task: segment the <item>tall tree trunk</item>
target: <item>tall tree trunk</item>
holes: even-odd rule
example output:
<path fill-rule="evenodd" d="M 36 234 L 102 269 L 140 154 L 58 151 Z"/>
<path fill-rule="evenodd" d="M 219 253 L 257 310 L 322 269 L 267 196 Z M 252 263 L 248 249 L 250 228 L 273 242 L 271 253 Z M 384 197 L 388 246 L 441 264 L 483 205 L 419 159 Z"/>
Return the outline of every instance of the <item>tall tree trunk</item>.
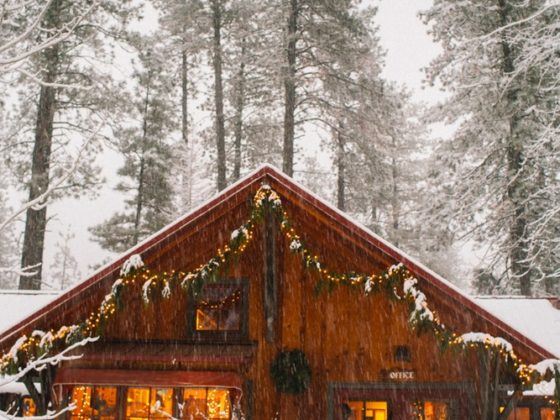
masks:
<path fill-rule="evenodd" d="M 284 116 L 284 132 L 283 155 L 283 170 L 288 176 L 293 176 L 294 156 L 295 115 L 296 99 L 296 53 L 297 31 L 298 16 L 299 10 L 298 0 L 289 0 L 289 13 L 287 25 L 287 38 L 286 43 L 287 65 L 284 76 L 285 109 Z"/>
<path fill-rule="evenodd" d="M 49 189 L 49 174 L 53 135 L 53 122 L 56 109 L 56 89 L 51 86 L 41 86 L 40 90 L 35 131 L 35 140 L 32 154 L 31 177 L 29 188 L 29 201 L 34 200 Z M 33 266 L 34 275 L 29 276 L 20 276 L 19 283 L 19 289 L 30 289 L 39 290 L 41 285 L 44 243 L 47 220 L 47 209 L 46 205 L 37 209 L 29 208 L 26 213 L 26 217 L 21 264 L 22 269 Z M 60 58 L 59 43 L 45 50 L 42 56 L 45 64 L 46 72 L 43 80 L 47 83 L 52 83 L 56 81 Z M 45 28 L 55 28 L 58 24 L 58 17 L 59 1 L 54 1 L 46 17 Z"/>
<path fill-rule="evenodd" d="M 509 132 L 506 140 L 507 162 L 508 177 L 507 182 L 507 195 L 513 209 L 513 218 L 509 232 L 510 247 L 509 256 L 512 274 L 519 283 L 519 287 L 521 295 L 531 295 L 531 288 L 530 268 L 527 260 L 527 245 L 526 241 L 527 217 L 524 201 L 523 178 L 521 173 L 523 168 L 523 150 L 522 137 L 519 132 L 519 125 L 521 118 L 520 112 L 516 109 L 518 97 L 518 88 L 510 85 L 506 94 L 507 108 L 511 114 L 509 118 Z M 501 46 L 503 58 L 503 69 L 504 75 L 512 74 L 515 69 L 514 64 L 514 55 L 511 47 L 503 32 Z M 506 5 L 506 0 L 498 0 L 501 27 L 507 25 L 509 21 L 510 6 Z"/>
<path fill-rule="evenodd" d="M 217 189 L 222 191 L 226 186 L 226 165 L 225 142 L 225 130 L 224 113 L 223 96 L 222 73 L 222 54 L 221 37 L 222 15 L 222 0 L 212 0 L 213 30 L 214 34 L 213 41 L 213 56 L 214 78 L 215 110 L 216 139 L 217 151 Z"/>
<path fill-rule="evenodd" d="M 182 53 L 181 78 L 182 95 L 181 98 L 182 122 L 182 138 L 186 146 L 188 146 L 188 66 L 187 53 L 184 49 Z"/>
<path fill-rule="evenodd" d="M 241 153 L 243 129 L 243 114 L 245 102 L 245 53 L 246 55 L 245 38 L 242 41 L 240 66 L 237 77 L 236 97 L 234 127 L 234 165 L 233 176 L 234 180 L 240 179 L 241 167 Z"/>
<path fill-rule="evenodd" d="M 142 138 L 140 160 L 140 165 L 138 178 L 137 195 L 135 217 L 134 227 L 133 244 L 134 245 L 138 243 L 140 239 L 140 233 L 141 215 L 143 208 L 144 190 L 144 186 L 145 156 L 146 144 L 147 140 L 148 120 L 151 75 L 148 75 L 148 79 L 146 91 L 144 109 Z"/>
<path fill-rule="evenodd" d="M 185 158 L 181 169 L 182 177 L 182 203 L 185 210 L 191 207 L 192 199 L 192 162 L 190 158 L 191 151 L 189 146 L 188 123 L 188 55 L 185 48 L 182 52 L 181 75 L 181 100 L 182 122 L 182 137 L 185 149 Z M 183 47 L 187 45 L 188 41 L 186 37 L 183 40 Z M 183 28 L 183 33 L 186 34 L 187 28 L 185 25 Z"/>
<path fill-rule="evenodd" d="M 396 146 L 396 141 L 394 135 L 392 138 L 392 149 L 393 147 L 391 164 L 392 174 L 392 192 L 391 197 L 392 221 L 393 237 L 392 239 L 395 246 L 399 247 L 399 237 L 398 232 L 399 226 L 400 206 L 398 186 L 397 177 L 398 179 L 398 170 L 396 158 L 397 153 Z"/>
<path fill-rule="evenodd" d="M 345 142 L 344 137 L 342 131 L 344 127 L 342 122 L 339 122 L 338 127 L 336 131 L 337 141 L 337 206 L 341 211 L 345 211 L 345 187 L 346 183 L 345 176 Z"/>

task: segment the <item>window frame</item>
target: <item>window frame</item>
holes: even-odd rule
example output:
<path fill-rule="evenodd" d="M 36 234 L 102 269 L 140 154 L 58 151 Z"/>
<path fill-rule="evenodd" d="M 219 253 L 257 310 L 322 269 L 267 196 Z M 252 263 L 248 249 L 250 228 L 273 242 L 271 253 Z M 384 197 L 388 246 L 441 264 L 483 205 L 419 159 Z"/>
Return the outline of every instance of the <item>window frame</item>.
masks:
<path fill-rule="evenodd" d="M 112 384 L 98 384 L 84 383 L 82 384 L 78 384 L 72 385 L 67 388 L 66 395 L 67 401 L 70 402 L 72 401 L 73 392 L 75 387 L 81 386 L 91 388 L 90 395 L 89 405 L 92 411 L 89 419 L 102 417 L 98 415 L 94 417 L 93 412 L 93 399 L 96 394 L 96 388 L 115 388 L 116 392 L 115 407 L 115 412 L 116 418 L 120 418 L 120 405 L 123 400 L 118 385 Z M 72 414 L 74 413 L 70 411 L 66 413 L 64 419 L 70 420 L 78 418 L 78 416 Z"/>
<path fill-rule="evenodd" d="M 233 278 L 221 279 L 213 283 L 209 283 L 204 286 L 225 286 L 237 286 L 241 289 L 240 318 L 240 330 L 206 330 L 200 331 L 196 330 L 196 298 L 191 290 L 188 295 L 187 304 L 187 336 L 189 340 L 199 343 L 200 342 L 215 343 L 246 342 L 248 338 L 249 308 L 249 282 L 247 278 L 243 277 L 239 278 Z"/>
<path fill-rule="evenodd" d="M 149 404 L 151 407 L 152 391 L 159 389 L 172 389 L 172 416 L 179 419 L 179 403 L 184 403 L 183 397 L 186 389 L 190 388 L 205 389 L 205 394 L 206 404 L 208 404 L 208 395 L 210 390 L 215 389 L 225 390 L 228 392 L 230 413 L 228 419 L 232 418 L 234 411 L 234 402 L 236 393 L 235 388 L 206 385 L 185 386 L 169 385 L 148 385 L 144 384 L 134 385 L 102 384 L 93 384 L 78 384 L 68 385 L 65 389 L 65 397 L 70 401 L 74 388 L 79 386 L 90 387 L 92 397 L 95 391 L 95 387 L 113 387 L 117 389 L 117 394 L 115 420 L 126 420 L 130 418 L 126 416 L 127 408 L 127 397 L 129 389 L 145 389 L 149 390 Z M 79 418 L 69 411 L 63 414 L 61 418 L 67 420 L 75 420 Z M 167 418 L 163 415 L 158 417 L 148 413 L 148 417 L 134 417 L 149 420 L 159 420 Z M 94 419 L 99 417 L 94 416 L 92 410 L 92 414 L 84 419 Z"/>

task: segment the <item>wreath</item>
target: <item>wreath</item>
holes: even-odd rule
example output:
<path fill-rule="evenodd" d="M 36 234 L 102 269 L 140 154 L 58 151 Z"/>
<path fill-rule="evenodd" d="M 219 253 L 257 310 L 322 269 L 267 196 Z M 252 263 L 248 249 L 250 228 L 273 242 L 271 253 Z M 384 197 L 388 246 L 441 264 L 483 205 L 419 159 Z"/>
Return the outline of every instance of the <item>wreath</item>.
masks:
<path fill-rule="evenodd" d="M 274 383 L 278 391 L 290 394 L 298 394 L 304 391 L 309 387 L 311 380 L 311 369 L 305 353 L 298 349 L 281 351 L 272 363 L 270 368 L 270 372 Z"/>

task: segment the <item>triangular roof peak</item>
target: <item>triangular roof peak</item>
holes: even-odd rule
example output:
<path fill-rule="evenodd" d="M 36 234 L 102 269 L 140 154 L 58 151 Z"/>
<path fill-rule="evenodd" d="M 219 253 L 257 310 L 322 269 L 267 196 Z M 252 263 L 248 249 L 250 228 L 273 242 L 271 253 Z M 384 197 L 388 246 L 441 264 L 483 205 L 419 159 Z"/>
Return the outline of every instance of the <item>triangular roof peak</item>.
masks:
<path fill-rule="evenodd" d="M 143 255 L 158 245 L 172 237 L 177 232 L 188 227 L 199 218 L 225 202 L 244 195 L 256 189 L 264 181 L 268 182 L 285 200 L 287 195 L 301 207 L 312 207 L 330 222 L 338 226 L 348 235 L 359 239 L 361 246 L 373 247 L 395 263 L 402 263 L 412 274 L 428 282 L 455 305 L 464 306 L 504 333 L 507 338 L 511 338 L 542 358 L 551 358 L 552 354 L 483 308 L 465 292 L 402 251 L 312 192 L 270 164 L 262 164 L 250 173 L 198 206 L 119 256 L 110 263 L 100 268 L 89 277 L 68 290 L 52 302 L 0 334 L 0 346 L 5 347 L 5 343 L 14 339 L 33 326 L 35 320 L 45 317 L 101 280 L 120 271 L 123 263 L 134 254 Z"/>

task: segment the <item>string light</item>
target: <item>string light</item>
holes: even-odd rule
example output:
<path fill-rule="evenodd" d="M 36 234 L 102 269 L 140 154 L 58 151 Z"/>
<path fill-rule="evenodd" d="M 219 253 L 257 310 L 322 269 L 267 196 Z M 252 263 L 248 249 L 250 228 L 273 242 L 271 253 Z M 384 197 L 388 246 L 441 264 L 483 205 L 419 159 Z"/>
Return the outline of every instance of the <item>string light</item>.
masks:
<path fill-rule="evenodd" d="M 483 348 L 486 352 L 496 354 L 512 366 L 514 374 L 523 386 L 536 383 L 542 379 L 532 367 L 522 362 L 512 349 L 504 347 L 503 340 L 488 336 L 480 342 L 468 341 L 454 332 L 447 330 L 435 311 L 429 310 L 424 294 L 415 287 L 416 281 L 410 272 L 401 264 L 393 266 L 380 274 L 346 273 L 338 274 L 328 270 L 317 254 L 313 254 L 305 247 L 301 237 L 293 226 L 278 194 L 268 184 L 263 184 L 257 191 L 253 199 L 253 209 L 249 219 L 232 233 L 229 243 L 217 249 L 216 255 L 190 272 L 177 271 L 173 270 L 155 273 L 143 265 L 121 276 L 113 285 L 110 293 L 106 295 L 98 310 L 90 313 L 83 324 L 62 327 L 57 331 L 49 330 L 48 334 L 52 339 L 43 341 L 34 336 L 26 337 L 16 349 L 4 354 L 0 360 L 0 374 L 14 374 L 27 363 L 46 353 L 60 350 L 80 339 L 100 335 L 102 326 L 116 313 L 123 290 L 142 281 L 146 287 L 145 299 L 149 304 L 151 295 L 158 291 L 166 298 L 179 286 L 185 289 L 199 289 L 205 284 L 213 281 L 234 256 L 238 256 L 244 253 L 254 237 L 254 230 L 257 223 L 263 220 L 266 213 L 272 213 L 275 220 L 279 221 L 280 230 L 289 243 L 289 248 L 292 253 L 300 255 L 305 266 L 319 274 L 318 290 L 325 285 L 330 289 L 340 285 L 364 288 L 365 293 L 369 294 L 385 290 L 391 297 L 408 303 L 410 308 L 409 321 L 413 328 L 421 330 L 431 330 L 441 345 L 445 347 L 454 346 L 466 349 Z M 201 300 L 199 304 L 215 309 L 235 302 L 242 297 L 239 291 L 218 302 Z"/>

